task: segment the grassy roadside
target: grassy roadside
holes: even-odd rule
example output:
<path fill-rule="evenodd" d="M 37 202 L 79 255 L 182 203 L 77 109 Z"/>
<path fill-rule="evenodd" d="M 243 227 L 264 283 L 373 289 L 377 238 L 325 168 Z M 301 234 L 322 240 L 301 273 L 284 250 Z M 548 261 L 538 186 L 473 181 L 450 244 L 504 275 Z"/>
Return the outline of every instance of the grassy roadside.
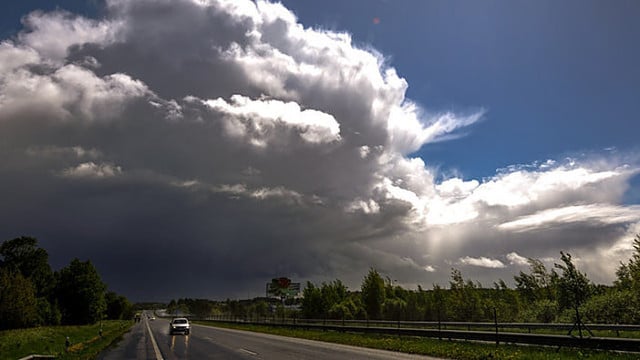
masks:
<path fill-rule="evenodd" d="M 200 321 L 193 321 L 200 324 L 259 332 L 335 343 L 416 354 L 426 355 L 450 359 L 472 360 L 491 359 L 523 359 L 527 360 L 552 359 L 595 359 L 600 360 L 613 359 L 636 360 L 640 359 L 640 354 L 621 353 L 583 350 L 563 349 L 556 352 L 556 348 L 529 346 L 501 345 L 498 347 L 494 344 L 419 338 L 369 334 L 359 334 L 325 331 L 292 329 L 252 325 L 247 325 Z"/>
<path fill-rule="evenodd" d="M 33 354 L 46 355 L 56 355 L 58 359 L 94 359 L 98 353 L 109 346 L 131 328 L 133 321 L 103 321 L 103 336 L 99 337 L 100 324 L 77 326 L 56 326 L 0 331 L 0 360 L 13 360 Z M 68 335 L 72 346 L 65 352 L 65 340 Z"/>

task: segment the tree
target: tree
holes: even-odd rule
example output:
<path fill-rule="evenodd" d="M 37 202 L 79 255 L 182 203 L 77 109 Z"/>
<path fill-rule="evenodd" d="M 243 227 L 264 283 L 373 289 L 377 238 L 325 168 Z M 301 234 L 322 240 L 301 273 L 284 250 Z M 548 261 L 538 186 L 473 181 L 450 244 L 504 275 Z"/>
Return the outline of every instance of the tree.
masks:
<path fill-rule="evenodd" d="M 631 258 L 627 264 L 622 263 L 616 272 L 617 280 L 613 283 L 619 290 L 634 290 L 636 294 L 640 293 L 640 234 L 637 234 L 633 241 L 634 252 Z"/>
<path fill-rule="evenodd" d="M 462 321 L 475 321 L 479 320 L 482 308 L 479 294 L 480 284 L 476 285 L 470 280 L 465 281 L 463 278 L 461 273 L 458 269 L 452 268 L 452 279 L 450 283 L 451 292 L 448 301 L 449 299 L 451 313 L 450 315 L 453 320 Z"/>
<path fill-rule="evenodd" d="M 308 282 L 303 292 L 302 307 L 302 311 L 303 317 L 310 319 L 315 319 L 323 317 L 326 313 L 326 309 L 324 307 L 321 290 L 312 283 Z"/>
<path fill-rule="evenodd" d="M 56 273 L 57 281 L 56 295 L 62 314 L 62 322 L 66 324 L 89 324 L 101 320 L 107 308 L 105 297 L 106 286 L 102 281 L 96 269 L 90 261 L 81 262 L 77 257 L 66 267 Z"/>
<path fill-rule="evenodd" d="M 530 274 L 520 271 L 519 275 L 514 276 L 516 287 L 522 298 L 531 303 L 542 300 L 555 300 L 553 288 L 554 281 L 557 276 L 554 271 L 547 272 L 546 268 L 540 260 L 529 258 L 528 261 L 530 270 Z"/>
<path fill-rule="evenodd" d="M 7 269 L 14 272 L 20 272 L 26 278 L 30 279 L 36 290 L 36 296 L 40 297 L 49 295 L 51 288 L 53 277 L 51 269 L 48 263 L 48 255 L 47 251 L 37 246 L 37 239 L 30 237 L 20 237 L 11 240 L 5 241 L 0 245 L 0 255 L 3 259 L 0 263 L 0 267 Z"/>
<path fill-rule="evenodd" d="M 494 287 L 491 291 L 490 308 L 495 309 L 498 320 L 502 322 L 512 322 L 516 320 L 519 308 L 519 303 L 516 291 L 508 288 L 505 282 L 501 278 L 499 281 L 494 283 Z M 490 312 L 489 316 L 484 316 L 490 318 L 494 316 Z M 493 309 L 487 309 L 491 311 Z"/>
<path fill-rule="evenodd" d="M 403 299 L 396 297 L 391 298 L 386 298 L 382 305 L 383 315 L 386 320 L 394 320 L 398 321 L 403 320 L 406 312 L 407 306 L 407 302 Z"/>
<path fill-rule="evenodd" d="M 12 272 L 6 269 L 0 269 L 0 329 L 6 329 L 30 327 L 36 325 L 38 318 L 38 311 L 37 302 L 35 294 L 35 288 L 29 279 L 25 278 L 20 272 Z"/>
<path fill-rule="evenodd" d="M 128 319 L 133 318 L 133 305 L 129 302 L 127 298 L 112 291 L 110 291 L 105 294 L 106 308 L 106 315 L 107 319 L 117 320 Z"/>
<path fill-rule="evenodd" d="M 48 263 L 48 255 L 47 251 L 37 246 L 37 239 L 30 237 L 20 237 L 11 240 L 5 241 L 0 245 L 0 267 L 14 273 L 19 273 L 32 284 L 35 292 L 38 317 L 37 324 L 44 325 L 42 324 L 57 325 L 60 321 L 60 313 L 53 298 L 52 291 L 55 285 L 53 274 Z"/>
<path fill-rule="evenodd" d="M 361 295 L 363 304 L 369 319 L 380 319 L 382 312 L 382 305 L 385 299 L 385 284 L 383 279 L 377 271 L 372 267 L 361 285 Z"/>
<path fill-rule="evenodd" d="M 640 322 L 640 307 L 631 290 L 620 290 L 613 288 L 601 294 L 592 297 L 580 308 L 589 322 L 611 324 L 632 324 Z"/>
<path fill-rule="evenodd" d="M 591 285 L 586 275 L 576 269 L 570 254 L 561 252 L 561 260 L 564 264 L 554 264 L 555 267 L 562 271 L 558 279 L 558 297 L 560 308 L 572 308 L 575 312 L 575 325 L 577 325 L 580 336 L 582 338 L 581 321 L 579 311 L 580 306 L 589 298 L 591 291 Z"/>

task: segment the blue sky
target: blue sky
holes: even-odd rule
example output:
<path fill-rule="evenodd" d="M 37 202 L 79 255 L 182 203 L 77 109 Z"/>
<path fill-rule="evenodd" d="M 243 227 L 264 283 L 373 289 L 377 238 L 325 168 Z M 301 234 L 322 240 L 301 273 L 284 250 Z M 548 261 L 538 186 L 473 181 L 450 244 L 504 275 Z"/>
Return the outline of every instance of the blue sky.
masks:
<path fill-rule="evenodd" d="M 630 256 L 632 236 L 640 232 L 640 66 L 640 4 L 636 1 L 480 1 L 286 0 L 282 6 L 262 1 L 122 0 L 108 2 L 27 0 L 0 5 L 0 159 L 0 197 L 7 203 L 0 211 L 0 240 L 27 234 L 39 238 L 57 268 L 73 257 L 93 259 L 114 289 L 141 300 L 180 296 L 223 297 L 260 291 L 271 277 L 288 276 L 300 281 L 341 279 L 355 288 L 371 266 L 407 286 L 447 284 L 452 266 L 486 285 L 500 278 L 508 281 L 534 257 L 551 267 L 561 251 L 569 252 L 595 282 L 611 283 L 618 263 Z M 175 256 L 188 257 L 192 265 L 186 281 L 161 266 Z M 168 287 L 150 290 L 138 288 L 150 276 L 162 276 Z"/>

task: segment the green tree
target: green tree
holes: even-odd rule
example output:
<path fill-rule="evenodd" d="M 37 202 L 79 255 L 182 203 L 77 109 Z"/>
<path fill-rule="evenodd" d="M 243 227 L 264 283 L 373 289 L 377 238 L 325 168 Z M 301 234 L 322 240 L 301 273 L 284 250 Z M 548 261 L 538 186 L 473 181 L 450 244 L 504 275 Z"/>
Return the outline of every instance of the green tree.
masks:
<path fill-rule="evenodd" d="M 0 329 L 6 329 L 30 327 L 36 325 L 38 318 L 38 309 L 34 286 L 29 279 L 25 278 L 20 272 L 12 272 L 6 269 L 0 269 Z"/>
<path fill-rule="evenodd" d="M 396 297 L 391 298 L 386 298 L 382 305 L 383 316 L 385 320 L 393 320 L 397 321 L 404 320 L 405 315 L 407 307 L 407 302 L 403 299 Z"/>
<path fill-rule="evenodd" d="M 614 284 L 619 290 L 633 290 L 636 294 L 640 294 L 640 234 L 637 234 L 633 241 L 634 252 L 627 264 L 622 263 L 616 272 L 617 278 Z"/>
<path fill-rule="evenodd" d="M 455 321 L 477 321 L 481 318 L 482 308 L 481 299 L 479 295 L 480 284 L 476 285 L 470 280 L 465 281 L 462 276 L 461 272 L 458 269 L 452 268 L 452 279 L 450 282 L 450 295 L 448 301 L 449 302 L 450 318 Z"/>
<path fill-rule="evenodd" d="M 127 298 L 112 291 L 110 291 L 105 294 L 106 308 L 106 315 L 107 319 L 117 320 L 128 319 L 133 318 L 133 305 L 129 302 Z"/>
<path fill-rule="evenodd" d="M 304 290 L 303 289 L 302 309 L 302 313 L 303 317 L 310 319 L 314 319 L 321 318 L 326 315 L 326 310 L 324 306 L 321 290 L 312 283 L 308 281 Z"/>
<path fill-rule="evenodd" d="M 618 324 L 637 324 L 640 320 L 640 306 L 631 290 L 620 290 L 613 288 L 606 292 L 592 297 L 585 302 L 581 309 L 588 321 L 595 323 Z"/>
<path fill-rule="evenodd" d="M 561 260 L 564 264 L 554 264 L 555 267 L 562 271 L 558 279 L 558 302 L 561 309 L 569 308 L 575 310 L 575 321 L 582 338 L 581 326 L 581 322 L 579 310 L 580 306 L 588 299 L 591 293 L 591 284 L 585 274 L 577 270 L 573 262 L 570 254 L 561 252 Z"/>
<path fill-rule="evenodd" d="M 494 283 L 494 289 L 490 289 L 490 301 L 488 306 L 490 313 L 485 317 L 489 319 L 493 318 L 492 310 L 495 308 L 498 321 L 505 322 L 512 322 L 516 320 L 519 308 L 519 303 L 517 293 L 514 289 L 509 289 L 504 281 L 501 278 L 498 282 Z"/>
<path fill-rule="evenodd" d="M 48 296 L 52 286 L 53 275 L 48 260 L 48 255 L 47 251 L 37 246 L 37 239 L 30 237 L 20 237 L 11 240 L 5 241 L 0 245 L 0 255 L 2 259 L 0 267 L 5 268 L 11 271 L 18 271 L 26 278 L 30 279 L 36 290 L 36 296 L 41 297 Z"/>
<path fill-rule="evenodd" d="M 56 296 L 58 300 L 62 315 L 62 322 L 66 324 L 86 324 L 93 323 L 102 319 L 107 307 L 105 296 L 106 286 L 102 281 L 96 269 L 90 261 L 81 262 L 77 257 L 66 267 L 56 273 L 57 281 Z"/>
<path fill-rule="evenodd" d="M 549 300 L 555 300 L 553 285 L 557 276 L 554 271 L 548 272 L 541 260 L 529 258 L 528 261 L 530 270 L 529 274 L 520 271 L 519 275 L 514 276 L 517 289 L 523 299 L 530 303 L 544 299 Z"/>
<path fill-rule="evenodd" d="M 322 297 L 322 310 L 325 316 L 328 312 L 333 306 L 341 303 L 346 299 L 348 294 L 347 287 L 339 280 L 335 280 L 329 283 L 325 283 L 323 282 L 320 288 L 320 293 Z"/>
<path fill-rule="evenodd" d="M 385 299 L 385 284 L 383 279 L 377 271 L 372 267 L 361 285 L 361 292 L 362 302 L 367 314 L 368 318 L 373 319 L 380 319 L 382 312 L 382 305 Z"/>
<path fill-rule="evenodd" d="M 10 240 L 4 241 L 0 246 L 0 267 L 12 272 L 18 272 L 32 283 L 34 287 L 36 299 L 38 316 L 37 324 L 43 325 L 47 324 L 52 325 L 57 325 L 60 321 L 60 313 L 53 298 L 52 291 L 55 283 L 52 271 L 48 262 L 48 255 L 47 251 L 37 246 L 37 239 L 30 237 L 20 237 Z"/>

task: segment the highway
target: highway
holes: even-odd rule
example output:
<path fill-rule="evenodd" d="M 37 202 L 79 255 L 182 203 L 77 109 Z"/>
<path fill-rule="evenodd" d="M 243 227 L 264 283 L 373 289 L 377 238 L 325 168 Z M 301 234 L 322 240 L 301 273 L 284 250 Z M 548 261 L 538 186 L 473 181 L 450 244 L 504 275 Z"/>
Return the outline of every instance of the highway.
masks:
<path fill-rule="evenodd" d="M 100 354 L 97 359 L 101 360 L 142 359 L 156 360 L 191 359 L 261 359 L 298 360 L 302 359 L 365 360 L 409 360 L 436 360 L 436 358 L 334 344 L 308 340 L 205 326 L 192 324 L 191 335 L 168 335 L 169 320 L 159 319 L 150 322 L 144 315 L 143 320 L 135 324 L 130 332 L 113 348 Z"/>

